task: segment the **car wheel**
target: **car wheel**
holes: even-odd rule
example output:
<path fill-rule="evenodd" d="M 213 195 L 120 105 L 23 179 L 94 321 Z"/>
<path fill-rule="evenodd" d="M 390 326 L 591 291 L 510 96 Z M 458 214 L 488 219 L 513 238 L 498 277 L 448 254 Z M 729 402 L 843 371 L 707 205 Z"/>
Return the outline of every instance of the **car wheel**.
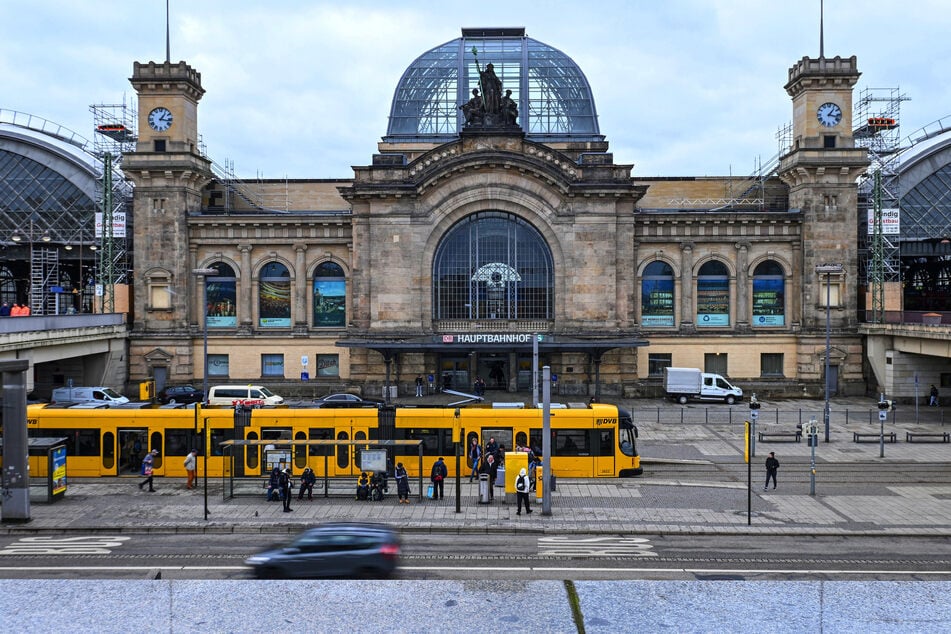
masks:
<path fill-rule="evenodd" d="M 688 397 L 682 395 L 678 397 L 678 403 L 682 405 L 686 405 L 688 401 Z"/>
<path fill-rule="evenodd" d="M 273 566 L 267 566 L 260 569 L 257 574 L 257 577 L 261 579 L 277 579 L 282 576 L 280 568 Z"/>
<path fill-rule="evenodd" d="M 735 402 L 735 398 L 732 396 L 728 396 L 726 399 L 726 403 L 729 405 L 733 405 Z"/>
<path fill-rule="evenodd" d="M 168 399 L 168 404 L 176 404 L 176 399 L 173 397 Z"/>

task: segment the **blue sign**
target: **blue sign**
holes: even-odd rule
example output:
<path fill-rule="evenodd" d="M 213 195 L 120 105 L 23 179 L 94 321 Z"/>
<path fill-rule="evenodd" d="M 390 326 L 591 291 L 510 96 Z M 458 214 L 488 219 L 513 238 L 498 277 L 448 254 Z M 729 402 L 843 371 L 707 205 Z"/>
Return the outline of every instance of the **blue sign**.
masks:
<path fill-rule="evenodd" d="M 301 371 L 301 380 L 304 381 L 308 381 L 309 379 L 309 374 L 307 371 L 303 371 L 302 373 Z"/>

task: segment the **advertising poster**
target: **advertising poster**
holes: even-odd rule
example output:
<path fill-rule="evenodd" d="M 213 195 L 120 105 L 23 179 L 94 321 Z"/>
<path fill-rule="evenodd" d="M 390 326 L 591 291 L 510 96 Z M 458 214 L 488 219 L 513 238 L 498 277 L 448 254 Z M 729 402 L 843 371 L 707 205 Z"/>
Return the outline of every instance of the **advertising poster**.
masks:
<path fill-rule="evenodd" d="M 697 282 L 697 327 L 729 326 L 729 281 L 725 278 L 708 278 L 700 277 Z"/>
<path fill-rule="evenodd" d="M 674 326 L 673 285 L 673 279 L 642 280 L 642 299 L 641 322 L 643 326 Z"/>
<path fill-rule="evenodd" d="M 51 458 L 52 462 L 51 468 L 53 480 L 52 491 L 52 495 L 63 494 L 67 491 L 66 453 L 66 446 L 54 448 Z"/>
<path fill-rule="evenodd" d="M 782 279 L 754 278 L 753 283 L 752 326 L 785 326 L 784 313 L 784 283 Z"/>
<path fill-rule="evenodd" d="M 290 299 L 291 295 L 290 280 L 286 281 L 262 281 L 260 285 L 259 325 L 263 327 L 290 327 L 291 323 L 290 316 Z"/>
<path fill-rule="evenodd" d="M 237 327 L 236 310 L 236 281 L 207 281 L 207 294 L 206 321 L 208 328 L 223 327 Z"/>
<path fill-rule="evenodd" d="M 346 282 L 341 280 L 324 280 L 316 279 L 314 283 L 313 299 L 314 325 L 320 327 L 346 327 Z"/>

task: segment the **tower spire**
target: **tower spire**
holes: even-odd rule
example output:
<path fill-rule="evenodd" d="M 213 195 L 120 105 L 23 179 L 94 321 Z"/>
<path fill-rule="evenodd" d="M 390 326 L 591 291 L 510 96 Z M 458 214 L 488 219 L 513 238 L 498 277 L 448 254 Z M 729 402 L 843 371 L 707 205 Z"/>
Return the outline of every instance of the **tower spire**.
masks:
<path fill-rule="evenodd" d="M 819 50 L 819 58 L 822 59 L 824 58 L 824 29 L 823 25 L 824 11 L 824 0 L 820 0 L 820 17 Z"/>
<path fill-rule="evenodd" d="M 166 0 L 166 63 L 170 63 L 170 37 L 169 14 L 169 0 Z"/>

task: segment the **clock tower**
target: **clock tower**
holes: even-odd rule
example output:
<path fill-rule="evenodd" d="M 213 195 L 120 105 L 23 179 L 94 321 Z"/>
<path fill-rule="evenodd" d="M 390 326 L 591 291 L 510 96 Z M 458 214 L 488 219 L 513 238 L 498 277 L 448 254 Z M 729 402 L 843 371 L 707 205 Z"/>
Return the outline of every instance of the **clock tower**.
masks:
<path fill-rule="evenodd" d="M 189 298 L 194 296 L 194 254 L 189 247 L 188 216 L 201 210 L 201 190 L 212 178 L 211 163 L 198 149 L 197 105 L 204 93 L 200 74 L 183 61 L 177 63 L 135 63 L 130 81 L 138 96 L 138 135 L 135 152 L 123 156 L 123 172 L 135 184 L 133 197 L 135 266 L 134 307 L 135 320 L 130 344 L 131 378 L 134 382 L 153 375 L 148 359 L 160 359 L 192 377 L 193 357 L 192 333 L 189 327 Z"/>
<path fill-rule="evenodd" d="M 793 275 L 801 278 L 800 288 L 792 290 L 800 294 L 802 323 L 798 364 L 804 378 L 813 372 L 816 379 L 822 377 L 827 348 L 826 343 L 827 325 L 836 332 L 836 344 L 828 353 L 836 376 L 829 379 L 835 384 L 837 378 L 844 383 L 861 376 L 861 340 L 855 335 L 857 322 L 858 238 L 858 178 L 869 165 L 866 149 L 855 146 L 852 131 L 852 90 L 860 75 L 855 57 L 820 58 L 804 57 L 790 69 L 785 87 L 793 102 L 792 144 L 789 152 L 780 158 L 779 176 L 789 187 L 789 207 L 801 214 L 801 241 Z"/>

